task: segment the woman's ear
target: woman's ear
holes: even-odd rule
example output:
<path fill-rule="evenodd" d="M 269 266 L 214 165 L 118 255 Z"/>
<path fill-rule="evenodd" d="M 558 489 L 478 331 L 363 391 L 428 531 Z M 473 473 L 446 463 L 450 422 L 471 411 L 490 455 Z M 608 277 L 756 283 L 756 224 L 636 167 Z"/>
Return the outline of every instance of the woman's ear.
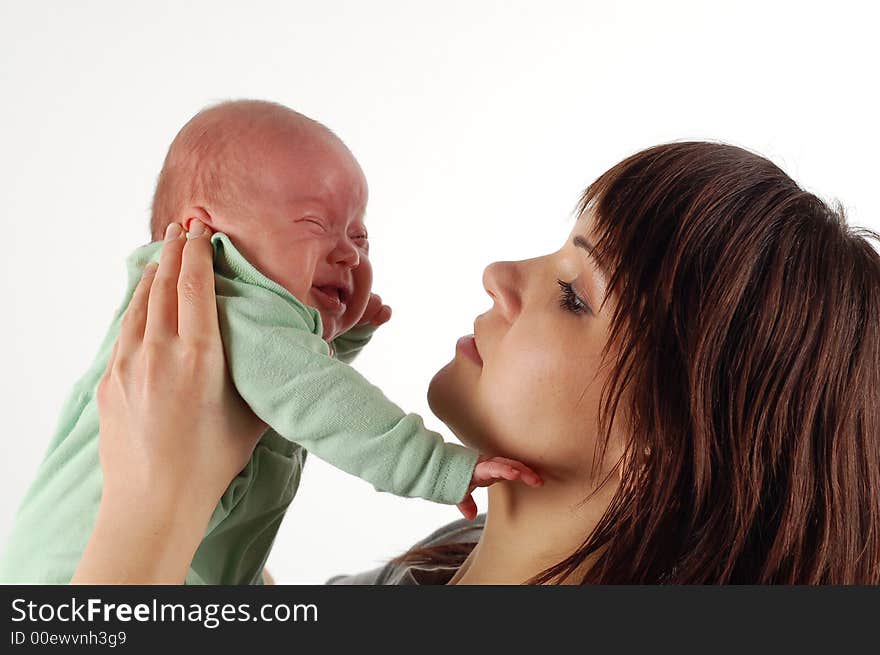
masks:
<path fill-rule="evenodd" d="M 197 219 L 204 224 L 210 227 L 212 231 L 216 231 L 211 214 L 203 207 L 199 206 L 193 206 L 191 207 L 187 207 L 182 213 L 182 218 L 181 223 L 185 231 L 189 232 L 189 225 L 193 219 Z"/>

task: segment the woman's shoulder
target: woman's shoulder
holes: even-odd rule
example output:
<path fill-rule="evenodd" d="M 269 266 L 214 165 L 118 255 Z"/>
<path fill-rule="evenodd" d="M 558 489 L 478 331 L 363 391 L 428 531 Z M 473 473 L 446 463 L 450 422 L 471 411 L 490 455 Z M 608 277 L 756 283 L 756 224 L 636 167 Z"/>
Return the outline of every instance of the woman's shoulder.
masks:
<path fill-rule="evenodd" d="M 411 585 L 437 583 L 442 584 L 451 577 L 457 567 L 441 564 L 434 565 L 421 563 L 417 564 L 393 560 L 381 567 L 352 575 L 339 575 L 328 580 L 327 584 L 348 585 Z M 485 523 L 485 515 L 480 515 L 472 521 L 462 519 L 446 524 L 412 546 L 411 550 L 461 543 L 476 543 L 479 539 Z"/>

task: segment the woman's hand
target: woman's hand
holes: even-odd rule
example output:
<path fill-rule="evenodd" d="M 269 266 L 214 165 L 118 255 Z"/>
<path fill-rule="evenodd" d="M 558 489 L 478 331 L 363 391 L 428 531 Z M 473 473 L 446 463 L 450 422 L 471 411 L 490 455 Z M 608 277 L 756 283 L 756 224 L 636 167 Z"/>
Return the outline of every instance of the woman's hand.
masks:
<path fill-rule="evenodd" d="M 214 508 L 228 485 L 245 466 L 266 425 L 255 416 L 234 389 L 228 375 L 219 331 L 212 262 L 213 255 L 209 230 L 195 219 L 186 238 L 178 223 L 168 227 L 159 265 L 148 265 L 122 321 L 121 332 L 97 391 L 100 420 L 99 452 L 104 479 L 103 492 L 95 528 L 73 580 L 78 583 L 182 583 Z"/>

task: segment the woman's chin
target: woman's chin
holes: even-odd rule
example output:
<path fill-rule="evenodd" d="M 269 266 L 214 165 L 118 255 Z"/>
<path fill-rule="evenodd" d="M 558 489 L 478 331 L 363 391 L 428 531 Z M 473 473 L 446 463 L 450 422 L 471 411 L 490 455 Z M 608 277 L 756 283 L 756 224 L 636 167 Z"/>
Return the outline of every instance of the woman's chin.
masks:
<path fill-rule="evenodd" d="M 470 391 L 470 385 L 464 383 L 456 373 L 455 359 L 437 372 L 429 383 L 427 398 L 429 406 L 433 414 L 445 424 L 464 445 L 479 449 L 481 444 L 475 442 L 479 440 L 474 438 L 474 431 L 469 429 L 472 422 L 469 418 L 473 395 Z"/>
<path fill-rule="evenodd" d="M 448 370 L 454 364 L 451 362 L 436 372 L 429 384 L 427 394 L 427 398 L 430 409 L 437 417 L 445 422 L 447 418 L 447 410 L 450 404 L 449 391 L 449 378 L 452 373 Z"/>

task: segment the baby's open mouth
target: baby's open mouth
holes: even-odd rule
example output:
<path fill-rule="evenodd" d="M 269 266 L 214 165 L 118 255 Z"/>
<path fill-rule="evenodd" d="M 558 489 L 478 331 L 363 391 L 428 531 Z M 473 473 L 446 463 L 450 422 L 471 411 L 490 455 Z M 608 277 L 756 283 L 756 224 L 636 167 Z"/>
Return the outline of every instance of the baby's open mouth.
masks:
<path fill-rule="evenodd" d="M 346 293 L 343 288 L 331 285 L 316 285 L 311 287 L 313 295 L 324 308 L 335 313 L 343 313 L 347 307 L 346 300 Z"/>

